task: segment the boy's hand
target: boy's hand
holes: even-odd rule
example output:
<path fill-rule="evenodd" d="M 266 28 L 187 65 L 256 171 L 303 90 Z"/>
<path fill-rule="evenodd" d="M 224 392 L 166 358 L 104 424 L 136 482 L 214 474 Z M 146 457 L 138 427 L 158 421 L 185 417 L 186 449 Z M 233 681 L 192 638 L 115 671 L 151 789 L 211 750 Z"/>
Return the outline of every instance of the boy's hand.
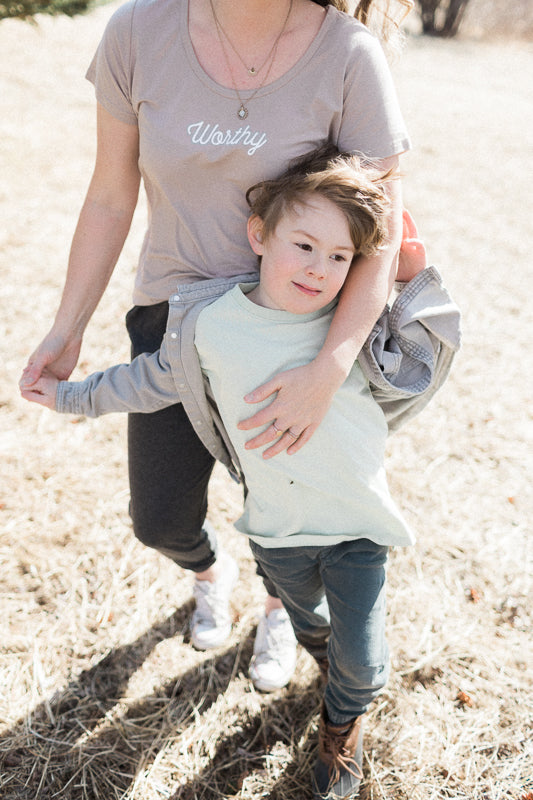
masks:
<path fill-rule="evenodd" d="M 427 267 L 427 261 L 425 248 L 423 243 L 418 237 L 418 232 L 415 224 L 411 216 L 407 210 L 403 210 L 403 233 L 399 256 L 398 270 L 396 280 L 402 282 L 408 282 L 414 278 L 417 274 Z"/>
<path fill-rule="evenodd" d="M 55 411 L 56 396 L 57 388 L 59 381 L 54 375 L 49 372 L 43 372 L 38 380 L 30 386 L 20 385 L 21 396 L 26 399 L 44 406 Z"/>

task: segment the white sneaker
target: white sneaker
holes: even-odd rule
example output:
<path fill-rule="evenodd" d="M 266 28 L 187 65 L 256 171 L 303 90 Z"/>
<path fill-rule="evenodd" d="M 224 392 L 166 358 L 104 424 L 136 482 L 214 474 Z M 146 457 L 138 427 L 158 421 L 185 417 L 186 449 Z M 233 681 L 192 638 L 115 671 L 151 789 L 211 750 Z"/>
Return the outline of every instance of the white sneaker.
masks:
<path fill-rule="evenodd" d="M 286 686 L 294 673 L 296 664 L 296 649 L 297 641 L 288 615 L 285 608 L 271 610 L 268 616 L 263 614 L 258 624 L 254 647 L 254 654 L 250 663 L 249 674 L 254 686 L 261 691 L 269 692 Z"/>
<path fill-rule="evenodd" d="M 232 618 L 229 605 L 230 595 L 237 581 L 239 572 L 237 563 L 229 554 L 222 552 L 217 559 L 221 567 L 219 576 L 215 582 L 195 580 L 193 590 L 196 606 L 190 621 L 191 639 L 194 647 L 200 650 L 215 648 L 223 644 L 230 634 L 232 625 Z"/>

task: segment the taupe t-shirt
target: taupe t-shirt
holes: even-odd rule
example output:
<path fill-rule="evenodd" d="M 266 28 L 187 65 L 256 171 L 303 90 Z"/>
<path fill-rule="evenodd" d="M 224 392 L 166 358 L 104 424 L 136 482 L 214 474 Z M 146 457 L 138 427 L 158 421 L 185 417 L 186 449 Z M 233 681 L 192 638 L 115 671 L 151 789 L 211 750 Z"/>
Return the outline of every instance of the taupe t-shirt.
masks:
<path fill-rule="evenodd" d="M 234 90 L 220 86 L 204 72 L 194 53 L 188 30 L 188 0 L 129 0 L 111 18 L 86 76 L 95 84 L 97 100 L 118 120 L 140 127 L 140 167 L 149 203 L 149 222 L 140 257 L 134 293 L 135 304 L 148 305 L 168 299 L 179 284 L 217 276 L 232 276 L 256 270 L 256 259 L 246 239 L 247 206 L 244 192 L 255 182 L 278 175 L 292 159 L 331 139 L 342 151 L 357 152 L 369 158 L 385 158 L 409 149 L 409 142 L 386 61 L 379 43 L 359 22 L 329 6 L 320 31 L 302 58 L 283 77 L 259 90 L 247 103 L 250 93 L 240 92 L 250 115 L 243 121 L 237 115 L 240 103 Z"/>

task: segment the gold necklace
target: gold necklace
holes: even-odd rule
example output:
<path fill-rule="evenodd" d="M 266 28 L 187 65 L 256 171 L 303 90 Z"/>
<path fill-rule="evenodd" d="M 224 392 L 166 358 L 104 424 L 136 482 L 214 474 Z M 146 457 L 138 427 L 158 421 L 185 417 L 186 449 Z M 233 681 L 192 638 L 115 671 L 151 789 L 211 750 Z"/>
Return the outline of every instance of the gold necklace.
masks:
<path fill-rule="evenodd" d="M 248 108 L 246 107 L 236 84 L 222 36 L 222 30 L 214 9 L 213 0 L 209 0 L 217 33 L 228 71 L 230 75 L 234 90 L 240 104 L 239 108 L 236 115 L 242 120 L 248 118 Z M 282 35 L 286 28 L 293 4 L 293 0 L 290 0 L 289 8 L 282 28 L 267 58 L 270 59 L 270 63 L 263 79 L 261 83 L 245 101 L 248 105 L 260 90 L 266 83 L 274 63 L 278 45 Z M 261 68 L 266 65 L 266 60 Z"/>
<path fill-rule="evenodd" d="M 248 67 L 240 54 L 234 45 L 226 31 L 219 20 L 214 8 L 213 1 L 210 0 L 211 9 L 219 37 L 221 32 L 233 51 L 236 55 L 250 76 L 255 77 L 265 66 L 276 50 L 280 39 L 285 29 L 291 12 L 293 0 L 291 0 L 287 14 L 283 25 L 270 50 L 263 62 L 257 69 L 255 66 Z"/>

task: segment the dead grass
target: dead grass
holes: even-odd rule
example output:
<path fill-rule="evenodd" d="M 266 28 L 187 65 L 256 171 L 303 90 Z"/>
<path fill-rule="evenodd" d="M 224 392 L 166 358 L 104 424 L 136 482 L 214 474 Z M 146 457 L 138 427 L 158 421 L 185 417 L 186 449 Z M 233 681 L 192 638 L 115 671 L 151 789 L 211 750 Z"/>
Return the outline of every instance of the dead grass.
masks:
<path fill-rule="evenodd" d="M 298 676 L 287 690 L 266 697 L 255 692 L 245 676 L 262 592 L 245 543 L 230 527 L 240 505 L 240 491 L 218 470 L 212 488 L 211 517 L 226 545 L 239 555 L 243 578 L 235 594 L 236 627 L 227 647 L 209 655 L 196 652 L 187 644 L 187 621 L 191 608 L 191 578 L 135 541 L 129 529 L 123 418 L 117 415 L 90 422 L 56 416 L 19 401 L 16 384 L 27 354 L 47 327 L 58 299 L 70 236 L 90 171 L 94 144 L 92 91 L 81 77 L 111 9 L 102 7 L 86 18 L 46 20 L 37 28 L 13 21 L 2 22 L 1 211 L 2 374 L 0 378 L 1 431 L 0 646 L 0 797 L 4 800 L 141 800 L 220 798 L 309 799 L 309 768 L 314 760 L 319 692 L 316 670 L 305 653 L 299 655 Z M 531 137 L 533 113 L 527 75 L 532 75 L 533 53 L 529 45 L 426 41 L 414 37 L 394 70 L 416 149 L 405 160 L 405 197 L 464 314 L 464 346 L 448 384 L 424 413 L 389 442 L 389 470 L 393 489 L 420 535 L 416 548 L 393 553 L 389 574 L 389 635 L 394 669 L 390 685 L 370 712 L 366 730 L 364 800 L 519 800 L 533 790 L 531 655 L 531 402 L 533 390 L 529 367 L 531 259 Z M 140 209 L 122 260 L 87 335 L 79 374 L 128 358 L 123 325 L 144 218 Z"/>

